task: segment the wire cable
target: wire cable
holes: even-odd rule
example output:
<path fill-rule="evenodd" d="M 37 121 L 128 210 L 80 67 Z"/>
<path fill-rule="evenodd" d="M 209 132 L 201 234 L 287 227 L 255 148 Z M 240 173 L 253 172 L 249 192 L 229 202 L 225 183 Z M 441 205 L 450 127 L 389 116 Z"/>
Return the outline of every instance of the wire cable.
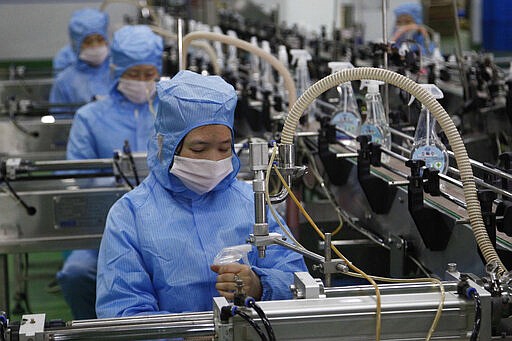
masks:
<path fill-rule="evenodd" d="M 372 284 L 375 289 L 376 297 L 376 341 L 380 341 L 381 331 L 381 298 L 380 291 L 375 281 L 369 276 L 350 262 L 332 243 L 331 248 L 336 254 L 340 259 L 344 260 L 348 267 L 362 276 L 370 283 Z M 287 189 L 290 196 L 306 219 L 315 230 L 320 237 L 325 241 L 325 236 L 318 227 L 309 215 L 305 210 L 296 197 L 293 193 L 278 169 L 274 165 L 274 170 L 277 174 L 281 181 L 283 185 Z"/>
<path fill-rule="evenodd" d="M 133 156 L 131 152 L 131 148 L 130 148 L 128 140 L 125 140 L 124 142 L 123 151 L 128 157 L 132 171 L 134 175 L 135 181 L 137 187 L 140 183 L 140 182 L 137 170 Z"/>
<path fill-rule="evenodd" d="M 269 341 L 266 335 L 264 334 L 262 330 L 250 316 L 240 310 L 237 306 L 233 306 L 232 310 L 232 314 L 236 314 L 238 315 L 251 325 L 256 332 L 259 336 L 262 341 Z"/>
<path fill-rule="evenodd" d="M 276 340 L 274 332 L 270 322 L 262 309 L 258 304 L 257 306 L 255 299 L 252 297 L 247 297 L 245 301 L 246 306 L 254 309 L 262 321 L 263 324 L 266 330 L 268 337 L 270 341 L 274 341 Z"/>
<path fill-rule="evenodd" d="M 15 200 L 16 201 L 24 207 L 28 215 L 32 216 L 33 215 L 37 212 L 36 208 L 32 206 L 30 206 L 22 199 L 19 196 L 6 178 L 3 178 L 3 181 L 6 185 L 9 191 L 13 196 Z"/>
<path fill-rule="evenodd" d="M 480 296 L 476 291 L 473 291 L 472 295 L 475 301 L 475 315 L 474 324 L 472 332 L 470 339 L 470 341 L 474 341 L 478 340 L 479 330 L 480 332 L 481 320 L 481 301 Z"/>
<path fill-rule="evenodd" d="M 273 164 L 277 150 L 277 146 L 274 141 L 272 153 L 270 159 L 266 172 L 265 179 L 265 198 L 270 211 L 272 215 L 282 230 L 290 240 L 294 243 L 299 247 L 303 249 L 307 249 L 299 243 L 294 237 L 292 233 L 285 227 L 281 220 L 272 204 L 269 193 L 269 187 L 270 175 Z"/>
<path fill-rule="evenodd" d="M 132 183 L 129 180 L 121 169 L 119 164 L 117 160 L 114 159 L 113 163 L 122 178 L 125 182 L 130 188 L 130 189 L 134 189 L 134 187 Z"/>
<path fill-rule="evenodd" d="M 339 71 L 323 78 L 308 88 L 292 106 L 284 124 L 280 140 L 284 144 L 292 144 L 297 126 L 302 115 L 312 101 L 325 91 L 344 82 L 360 79 L 369 79 L 380 80 L 405 90 L 410 93 L 431 111 L 445 133 L 454 153 L 460 172 L 461 180 L 468 213 L 472 229 L 479 248 L 484 256 L 486 263 L 494 261 L 498 262 L 499 268 L 498 274 L 507 270 L 500 259 L 489 238 L 482 217 L 480 203 L 477 197 L 476 186 L 472 169 L 465 146 L 456 127 L 448 114 L 435 98 L 419 85 L 406 77 L 389 70 L 365 67 Z"/>

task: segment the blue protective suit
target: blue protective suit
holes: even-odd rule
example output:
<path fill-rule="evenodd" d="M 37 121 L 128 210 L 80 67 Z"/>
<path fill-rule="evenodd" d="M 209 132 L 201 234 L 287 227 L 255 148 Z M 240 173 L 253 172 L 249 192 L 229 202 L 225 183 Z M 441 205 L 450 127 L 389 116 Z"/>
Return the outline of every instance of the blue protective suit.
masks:
<path fill-rule="evenodd" d="M 86 8 L 73 13 L 68 27 L 71 40 L 71 46 L 75 56 L 76 62 L 58 74 L 50 93 L 50 103 L 89 103 L 97 97 L 108 95 L 110 87 L 109 57 L 100 66 L 92 66 L 82 61 L 78 58 L 81 44 L 86 37 L 93 34 L 100 34 L 108 41 L 107 31 L 109 19 L 107 14 L 91 8 Z M 53 112 L 71 111 L 73 108 L 53 108 Z"/>
<path fill-rule="evenodd" d="M 71 43 L 61 48 L 54 57 L 52 61 L 52 68 L 56 75 L 62 71 L 69 66 L 75 63 L 77 59 L 76 53 L 72 50 Z"/>
<path fill-rule="evenodd" d="M 394 9 L 394 13 L 396 17 L 397 17 L 404 14 L 409 15 L 414 19 L 415 23 L 419 25 L 423 24 L 423 17 L 422 8 L 421 4 L 417 3 L 405 3 L 398 6 Z"/>
<path fill-rule="evenodd" d="M 67 159 L 111 158 L 115 149 L 122 150 L 124 141 L 128 139 L 132 152 L 144 152 L 147 148 L 147 142 L 152 134 L 154 127 L 154 117 L 150 110 L 148 103 L 136 104 L 125 98 L 116 88 L 121 74 L 130 67 L 141 64 L 154 65 L 161 73 L 161 57 L 163 49 L 163 43 L 161 38 L 153 33 L 149 28 L 140 26 L 126 26 L 115 33 L 112 45 L 112 55 L 116 68 L 120 71 L 115 78 L 109 94 L 106 98 L 83 106 L 76 113 L 71 129 L 67 147 Z M 62 288 L 63 294 L 71 308 L 75 319 L 96 318 L 95 311 L 96 267 L 98 250 L 74 250 L 66 260 L 63 268 L 57 275 L 58 281 Z M 153 106 L 157 106 L 159 98 L 154 98 Z"/>
<path fill-rule="evenodd" d="M 420 47 L 422 55 L 430 55 L 433 51 L 435 46 L 433 42 L 426 41 L 425 37 L 418 31 L 410 31 L 406 33 L 401 35 L 395 42 L 396 47 L 399 48 L 402 43 L 407 42 L 414 42 L 418 45 L 411 44 L 410 49 L 413 51 L 418 51 L 418 47 Z M 395 17 L 397 18 L 401 15 L 409 15 L 413 18 L 414 22 L 418 25 L 423 25 L 423 18 L 422 5 L 418 3 L 405 3 L 396 7 L 394 10 Z M 395 27 L 393 32 L 396 32 L 399 27 Z"/>
<path fill-rule="evenodd" d="M 110 210 L 100 248 L 98 266 L 96 311 L 99 317 L 107 317 L 212 310 L 212 298 L 220 295 L 215 288 L 217 274 L 209 268 L 217 253 L 226 247 L 245 243 L 255 221 L 253 193 L 251 185 L 235 179 L 241 164 L 235 152 L 232 157 L 233 171 L 220 182 L 212 191 L 200 195 L 190 190 L 174 175 L 169 172 L 177 145 L 195 127 L 212 124 L 221 124 L 233 129 L 234 110 L 236 105 L 236 94 L 233 88 L 217 76 L 202 76 L 189 71 L 181 71 L 171 80 L 158 82 L 157 89 L 160 103 L 155 124 L 155 134 L 149 143 L 148 164 L 151 170 L 150 175 L 136 188 L 118 200 Z M 302 256 L 275 244 L 267 249 L 267 258 L 259 259 L 255 248 L 249 253 L 248 258 L 253 271 L 260 277 L 263 292 L 261 300 L 288 299 L 292 297 L 288 287 L 293 281 L 293 272 L 307 270 Z M 281 232 L 275 220 L 269 215 L 269 231 Z"/>

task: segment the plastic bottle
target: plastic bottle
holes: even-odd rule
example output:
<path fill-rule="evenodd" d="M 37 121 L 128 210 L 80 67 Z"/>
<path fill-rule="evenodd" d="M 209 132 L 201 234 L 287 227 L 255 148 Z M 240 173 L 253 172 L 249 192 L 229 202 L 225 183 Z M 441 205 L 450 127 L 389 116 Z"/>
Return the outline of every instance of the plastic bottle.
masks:
<path fill-rule="evenodd" d="M 254 87 L 259 88 L 260 78 L 261 74 L 260 73 L 260 61 L 259 57 L 255 54 L 251 54 L 250 57 L 250 73 L 249 77 L 250 81 L 250 86 Z M 250 40 L 251 45 L 258 49 L 259 46 L 258 41 L 256 36 L 252 36 Z"/>
<path fill-rule="evenodd" d="M 360 133 L 362 119 L 359 110 L 356 99 L 355 99 L 351 82 L 346 82 L 339 85 L 337 89 L 340 97 L 340 101 L 338 105 L 338 110 L 333 113 L 333 117 L 331 119 L 331 123 L 354 136 L 358 136 Z M 341 70 L 355 68 L 350 62 L 329 62 L 328 67 L 335 73 Z M 345 144 L 355 145 L 354 139 L 347 135 L 340 132 L 336 133 L 337 140 Z"/>
<path fill-rule="evenodd" d="M 214 41 L 213 44 L 217 57 L 217 62 L 220 67 L 221 67 L 221 71 L 224 71 L 225 67 L 225 55 L 223 50 L 222 43 L 218 41 Z M 222 29 L 218 26 L 214 26 L 213 28 L 213 32 L 219 34 L 223 34 Z"/>
<path fill-rule="evenodd" d="M 261 87 L 262 91 L 272 92 L 273 90 L 273 78 L 271 65 L 267 62 L 262 60 L 261 65 Z M 266 52 L 270 54 L 271 54 L 271 50 L 269 42 L 265 40 L 262 41 L 262 46 L 261 48 Z"/>
<path fill-rule="evenodd" d="M 434 168 L 444 175 L 447 171 L 449 163 L 447 149 L 438 136 L 436 132 L 436 119 L 425 106 L 422 106 L 418 122 L 415 133 L 413 147 L 411 151 L 411 159 L 420 159 L 425 161 L 425 166 L 429 168 Z M 435 84 L 421 84 L 421 86 L 429 92 L 435 99 L 443 98 L 443 93 Z M 414 101 L 414 97 L 411 97 L 410 105 Z"/>
<path fill-rule="evenodd" d="M 295 76 L 297 91 L 297 97 L 303 94 L 311 84 L 311 82 L 307 62 L 312 59 L 311 55 L 307 50 L 303 49 L 291 49 L 290 53 L 292 56 L 292 65 L 297 61 L 297 66 L 295 70 Z M 314 108 L 312 104 L 304 114 L 308 116 L 307 122 L 310 123 L 314 121 Z"/>
<path fill-rule="evenodd" d="M 252 250 L 251 244 L 243 244 L 224 248 L 218 253 L 214 259 L 213 264 L 218 265 L 223 265 L 237 262 L 242 260 L 243 264 L 250 265 L 247 254 Z"/>
<path fill-rule="evenodd" d="M 280 60 L 287 69 L 289 67 L 288 58 L 288 54 L 285 45 L 279 45 L 278 50 L 278 56 L 279 62 Z M 287 102 L 288 100 L 284 84 L 284 78 L 280 75 L 279 74 L 277 88 L 278 93 L 281 97 L 284 102 Z"/>
<path fill-rule="evenodd" d="M 239 79 L 239 61 L 237 55 L 237 50 L 236 46 L 230 45 L 228 48 L 228 55 L 226 65 L 226 70 L 231 73 L 231 76 L 235 79 Z M 238 38 L 236 32 L 232 30 L 228 30 L 227 35 L 231 37 Z"/>
<path fill-rule="evenodd" d="M 379 85 L 384 84 L 383 82 L 375 80 L 362 80 L 361 85 L 361 89 L 365 87 L 367 88 L 367 93 L 365 97 L 366 103 L 367 116 L 365 121 L 361 128 L 361 135 L 370 135 L 372 143 L 377 143 L 387 150 L 391 150 L 391 137 L 388 118 L 384 108 L 379 90 Z M 381 162 L 385 163 L 389 162 L 389 155 L 382 153 Z"/>

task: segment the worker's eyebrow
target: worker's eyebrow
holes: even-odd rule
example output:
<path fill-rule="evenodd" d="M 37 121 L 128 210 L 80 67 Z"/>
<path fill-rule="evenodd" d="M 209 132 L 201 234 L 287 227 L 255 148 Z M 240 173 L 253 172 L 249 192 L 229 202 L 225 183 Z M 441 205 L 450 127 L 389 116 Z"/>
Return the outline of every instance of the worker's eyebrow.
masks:
<path fill-rule="evenodd" d="M 190 141 L 188 141 L 188 145 L 206 145 L 214 143 L 202 139 L 194 139 Z M 231 142 L 231 138 L 228 138 L 224 140 L 217 143 L 221 144 L 230 144 Z"/>

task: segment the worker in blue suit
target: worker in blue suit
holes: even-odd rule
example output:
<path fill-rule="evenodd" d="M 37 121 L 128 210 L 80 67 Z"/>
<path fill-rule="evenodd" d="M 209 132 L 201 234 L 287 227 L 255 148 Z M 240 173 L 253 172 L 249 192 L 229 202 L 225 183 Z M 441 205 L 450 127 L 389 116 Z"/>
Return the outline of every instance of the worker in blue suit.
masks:
<path fill-rule="evenodd" d="M 107 14 L 98 10 L 90 8 L 74 11 L 69 24 L 69 32 L 71 40 L 71 45 L 77 61 L 58 74 L 52 87 L 50 94 L 50 103 L 61 104 L 71 103 L 75 104 L 86 103 L 108 94 L 110 86 L 109 55 L 109 51 L 107 31 L 108 27 L 109 19 Z M 58 108 L 56 107 L 51 110 L 55 112 L 69 111 L 73 108 Z"/>
<path fill-rule="evenodd" d="M 155 133 L 148 145 L 148 164 L 151 172 L 139 186 L 118 200 L 110 210 L 100 248 L 98 263 L 96 312 L 100 318 L 108 317 L 212 310 L 212 298 L 220 295 L 232 300 L 236 278 L 242 280 L 245 293 L 259 300 L 291 299 L 292 295 L 289 289 L 295 271 L 307 271 L 302 256 L 279 245 L 268 246 L 266 258 L 259 258 L 255 246 L 248 255 L 249 264 L 235 263 L 213 265 L 215 257 L 223 248 L 243 244 L 252 231 L 255 218 L 252 186 L 236 179 L 241 164 L 233 148 L 233 125 L 237 96 L 233 87 L 217 76 L 205 76 L 188 71 L 180 71 L 174 78 L 157 83 L 157 93 L 160 100 L 155 123 Z M 282 233 L 276 221 L 269 215 L 269 231 Z"/>
<path fill-rule="evenodd" d="M 75 63 L 77 59 L 76 55 L 72 48 L 71 44 L 67 44 L 59 50 L 52 60 L 52 67 L 55 75 L 57 75 L 66 68 L 71 65 Z"/>
<path fill-rule="evenodd" d="M 399 48 L 404 43 L 410 43 L 413 51 L 417 50 L 421 51 L 422 55 L 429 55 L 432 53 L 435 46 L 431 40 L 430 35 L 427 29 L 423 24 L 423 16 L 422 5 L 418 3 L 405 3 L 398 6 L 394 9 L 395 19 L 395 25 L 393 34 L 391 40 Z"/>
<path fill-rule="evenodd" d="M 101 100 L 87 104 L 78 110 L 73 121 L 67 148 L 67 159 L 111 158 L 114 150 L 123 150 L 124 141 L 128 141 L 132 152 L 146 152 L 148 139 L 152 136 L 154 125 L 154 108 L 158 103 L 158 99 L 155 95 L 155 81 L 159 76 L 162 66 L 163 41 L 145 25 L 124 26 L 115 33 L 111 47 L 113 66 L 113 85 L 108 96 Z M 70 306 L 75 319 L 95 318 L 96 267 L 98 250 L 74 250 L 66 259 L 62 270 L 56 275 L 66 300 Z"/>

